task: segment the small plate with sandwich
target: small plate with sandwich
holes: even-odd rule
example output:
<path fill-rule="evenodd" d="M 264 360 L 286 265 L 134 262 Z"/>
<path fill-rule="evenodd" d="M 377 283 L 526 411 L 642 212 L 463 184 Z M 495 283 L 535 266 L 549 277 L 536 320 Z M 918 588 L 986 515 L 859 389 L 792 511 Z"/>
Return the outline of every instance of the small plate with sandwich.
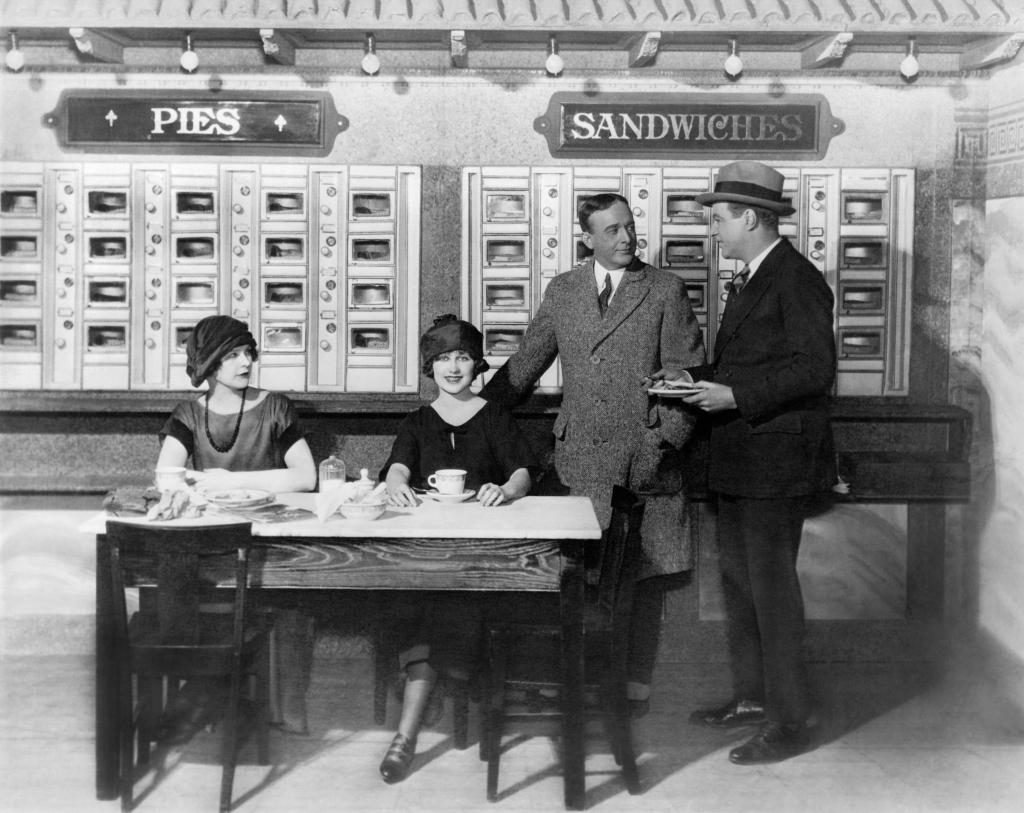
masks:
<path fill-rule="evenodd" d="M 664 380 L 658 381 L 655 385 L 647 390 L 648 394 L 666 398 L 681 398 L 699 391 L 701 388 L 694 383 L 691 376 L 684 371 L 683 378 L 671 380 L 672 381 Z"/>

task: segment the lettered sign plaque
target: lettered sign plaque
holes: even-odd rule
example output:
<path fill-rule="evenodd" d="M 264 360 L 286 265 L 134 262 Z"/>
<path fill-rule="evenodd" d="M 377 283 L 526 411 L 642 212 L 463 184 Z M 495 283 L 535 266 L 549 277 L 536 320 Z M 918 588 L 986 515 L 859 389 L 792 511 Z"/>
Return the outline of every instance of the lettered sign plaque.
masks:
<path fill-rule="evenodd" d="M 223 154 L 241 154 L 325 156 L 332 150 L 336 136 L 348 127 L 348 121 L 338 114 L 330 94 L 314 92 L 267 92 L 251 93 L 160 91 L 109 92 L 86 90 L 69 90 L 62 93 L 56 109 L 44 116 L 43 123 L 54 129 L 62 148 L 103 152 L 133 152 Z"/>
<path fill-rule="evenodd" d="M 545 114 L 534 120 L 534 129 L 546 138 L 552 157 L 689 159 L 746 158 L 815 160 L 823 158 L 832 137 L 844 132 L 845 124 L 832 115 L 826 97 L 816 94 L 790 95 L 775 97 L 747 94 L 592 94 L 554 93 Z"/>

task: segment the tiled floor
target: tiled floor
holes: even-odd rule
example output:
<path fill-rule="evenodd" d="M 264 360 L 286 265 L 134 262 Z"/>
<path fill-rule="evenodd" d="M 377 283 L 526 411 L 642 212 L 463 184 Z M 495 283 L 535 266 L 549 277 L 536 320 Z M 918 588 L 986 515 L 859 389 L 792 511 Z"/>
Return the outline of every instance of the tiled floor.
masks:
<path fill-rule="evenodd" d="M 816 666 L 814 676 L 822 702 L 818 748 L 790 761 L 767 767 L 736 767 L 727 762 L 727 750 L 743 736 L 705 731 L 686 724 L 687 715 L 697 703 L 720 700 L 727 682 L 721 668 L 662 667 L 651 713 L 635 725 L 644 793 L 628 796 L 602 738 L 594 738 L 587 761 L 587 810 L 612 811 L 791 811 L 895 813 L 901 811 L 1021 811 L 1024 798 L 1024 725 L 1010 704 L 998 698 L 991 686 L 959 668 L 932 679 L 906 666 Z M 485 801 L 485 768 L 474 747 L 460 752 L 451 747 L 449 717 L 422 735 L 414 773 L 402 784 L 388 787 L 378 778 L 377 765 L 393 732 L 373 726 L 367 660 L 318 662 L 310 702 L 313 730 L 309 739 L 273 735 L 273 768 L 251 765 L 252 748 L 244 750 L 235 786 L 236 809 L 253 813 L 286 813 L 290 811 L 559 811 L 562 797 L 556 741 L 541 736 L 514 742 L 501 761 L 500 799 L 492 805 Z M 78 656 L 7 657 L 2 663 L 2 707 L 0 711 L 0 810 L 28 813 L 118 811 L 118 801 L 95 801 L 92 726 L 92 663 Z M 139 781 L 140 811 L 213 811 L 220 785 L 215 736 L 203 733 L 186 747 L 163 754 L 157 779 Z"/>

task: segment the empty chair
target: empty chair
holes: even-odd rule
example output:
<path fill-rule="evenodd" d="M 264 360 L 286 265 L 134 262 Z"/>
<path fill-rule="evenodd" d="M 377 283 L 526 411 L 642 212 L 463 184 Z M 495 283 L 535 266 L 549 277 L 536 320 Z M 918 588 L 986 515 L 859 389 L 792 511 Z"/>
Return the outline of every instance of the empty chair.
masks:
<path fill-rule="evenodd" d="M 252 540 L 250 523 L 201 526 L 165 526 L 107 521 L 114 620 L 114 648 L 118 678 L 117 705 L 122 810 L 132 810 L 136 764 L 146 765 L 164 693 L 173 694 L 180 679 L 218 679 L 227 681 L 228 693 L 223 722 L 220 811 L 230 809 L 239 729 L 239 712 L 243 677 L 254 678 L 253 702 L 258 762 L 263 765 L 269 764 L 269 619 L 249 606 L 249 565 Z M 204 564 L 235 583 L 230 613 L 202 613 L 202 604 L 209 601 L 212 588 L 201 576 Z M 128 616 L 125 586 L 140 585 L 140 611 Z M 136 692 L 132 686 L 132 675 L 136 678 Z"/>
<path fill-rule="evenodd" d="M 621 765 L 628 792 L 639 792 L 639 781 L 633 746 L 626 688 L 630 617 L 640 550 L 640 526 L 645 505 L 625 488 L 617 487 L 613 491 L 611 523 L 603 542 L 596 586 L 586 588 L 584 620 L 584 653 L 587 679 L 588 715 L 599 715 L 605 722 L 617 763 Z M 483 733 L 481 737 L 481 757 L 487 761 L 487 798 L 494 802 L 497 797 L 502 738 L 509 723 L 543 719 L 560 720 L 561 674 L 559 667 L 561 631 L 557 594 L 544 607 L 537 607 L 548 620 L 540 623 L 507 622 L 502 620 L 488 622 L 486 632 L 488 680 Z"/>

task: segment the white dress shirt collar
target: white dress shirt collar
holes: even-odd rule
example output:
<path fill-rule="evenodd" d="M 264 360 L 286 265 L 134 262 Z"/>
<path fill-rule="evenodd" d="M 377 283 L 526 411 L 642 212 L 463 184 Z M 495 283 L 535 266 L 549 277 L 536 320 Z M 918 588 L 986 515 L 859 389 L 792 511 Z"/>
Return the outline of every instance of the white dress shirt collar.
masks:
<path fill-rule="evenodd" d="M 775 240 L 759 254 L 750 261 L 747 265 L 749 272 L 747 279 L 748 283 L 769 253 L 781 242 L 782 238 L 780 237 Z"/>
<path fill-rule="evenodd" d="M 607 274 L 611 276 L 612 292 L 609 301 L 614 298 L 615 294 L 625 272 L 625 269 L 610 270 L 606 269 L 595 259 L 594 262 L 594 275 L 598 292 L 604 288 L 605 275 Z"/>

